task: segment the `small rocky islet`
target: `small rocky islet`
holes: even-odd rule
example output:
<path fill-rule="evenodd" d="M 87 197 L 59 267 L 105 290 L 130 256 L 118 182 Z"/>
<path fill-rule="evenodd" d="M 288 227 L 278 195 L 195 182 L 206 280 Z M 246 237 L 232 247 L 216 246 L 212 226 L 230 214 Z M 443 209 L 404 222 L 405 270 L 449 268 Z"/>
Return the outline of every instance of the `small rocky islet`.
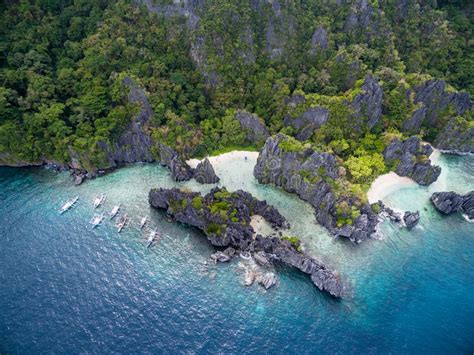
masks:
<path fill-rule="evenodd" d="M 447 215 L 454 213 L 458 213 L 465 214 L 469 220 L 474 220 L 474 191 L 470 191 L 470 192 L 463 195 L 451 191 L 447 192 L 437 192 L 433 194 L 430 199 L 435 208 L 440 212 Z"/>

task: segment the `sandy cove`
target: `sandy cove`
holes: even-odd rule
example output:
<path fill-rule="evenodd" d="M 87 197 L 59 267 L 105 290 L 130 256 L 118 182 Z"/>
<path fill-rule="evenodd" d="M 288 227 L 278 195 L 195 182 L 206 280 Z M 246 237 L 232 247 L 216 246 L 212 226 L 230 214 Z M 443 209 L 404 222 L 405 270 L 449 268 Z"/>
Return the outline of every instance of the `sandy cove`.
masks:
<path fill-rule="evenodd" d="M 370 203 L 374 203 L 385 198 L 385 197 L 401 188 L 409 186 L 415 186 L 418 184 L 410 178 L 406 177 L 402 177 L 398 175 L 394 172 L 390 172 L 380 176 L 372 182 L 371 186 L 367 193 L 368 201 Z M 433 148 L 433 151 L 429 158 L 434 166 L 438 162 L 441 152 L 437 149 Z"/>

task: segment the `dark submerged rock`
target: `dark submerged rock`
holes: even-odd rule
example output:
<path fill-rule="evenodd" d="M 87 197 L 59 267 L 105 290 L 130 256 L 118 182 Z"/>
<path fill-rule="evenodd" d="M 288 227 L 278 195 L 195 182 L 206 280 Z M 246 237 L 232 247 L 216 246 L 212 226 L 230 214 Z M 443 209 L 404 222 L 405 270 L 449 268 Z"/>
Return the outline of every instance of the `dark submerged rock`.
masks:
<path fill-rule="evenodd" d="M 474 219 L 474 191 L 470 191 L 470 192 L 464 195 L 460 195 L 452 191 L 450 192 L 441 192 L 433 193 L 430 199 L 433 204 L 437 210 L 445 214 L 449 214 L 458 212 L 463 213 L 467 215 L 469 219 Z"/>
<path fill-rule="evenodd" d="M 406 176 L 411 178 L 421 185 L 429 185 L 435 181 L 436 181 L 441 172 L 441 168 L 438 166 L 432 166 L 429 157 L 433 151 L 430 145 L 426 144 L 424 146 L 418 137 L 413 136 L 402 142 L 398 139 L 394 139 L 384 150 L 383 155 L 386 163 L 392 166 L 397 174 L 401 176 Z"/>
<path fill-rule="evenodd" d="M 202 184 L 213 184 L 219 182 L 219 178 L 216 174 L 211 163 L 210 162 L 208 158 L 206 158 L 198 164 L 194 171 L 194 177 L 196 181 Z"/>
<path fill-rule="evenodd" d="M 259 235 L 254 236 L 255 232 L 250 224 L 251 216 L 257 214 L 262 216 L 275 228 L 282 228 L 288 226 L 286 219 L 273 207 L 269 205 L 264 201 L 259 201 L 247 192 L 240 190 L 231 193 L 223 189 L 215 188 L 208 194 L 202 197 L 199 193 L 185 192 L 175 188 L 167 189 L 152 189 L 149 194 L 149 202 L 153 207 L 165 210 L 178 221 L 201 229 L 213 245 L 219 247 L 228 247 L 257 254 L 257 259 L 266 264 L 278 262 L 295 267 L 311 276 L 311 280 L 320 290 L 325 291 L 336 297 L 342 297 L 344 289 L 343 285 L 337 273 L 330 270 L 322 263 L 296 249 L 289 241 L 276 237 L 266 237 Z M 226 261 L 231 258 L 229 248 L 222 252 L 215 253 L 213 258 L 217 260 Z M 261 281 L 265 287 L 271 287 L 277 279 L 267 274 Z"/>

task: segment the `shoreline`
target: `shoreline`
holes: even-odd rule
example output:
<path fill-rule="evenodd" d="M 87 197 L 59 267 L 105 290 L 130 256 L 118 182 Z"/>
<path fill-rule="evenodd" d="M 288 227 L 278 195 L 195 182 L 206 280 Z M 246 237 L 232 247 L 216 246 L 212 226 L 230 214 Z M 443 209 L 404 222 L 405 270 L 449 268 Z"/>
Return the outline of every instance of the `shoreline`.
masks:
<path fill-rule="evenodd" d="M 257 159 L 259 152 L 253 151 L 237 150 L 217 155 L 205 157 L 202 159 L 193 158 L 193 159 L 186 160 L 186 163 L 193 168 L 194 168 L 204 159 L 208 158 L 210 162 L 214 168 L 219 166 L 219 164 L 226 163 L 234 159 L 246 159 L 244 158 L 253 159 Z"/>
<path fill-rule="evenodd" d="M 415 181 L 408 177 L 402 177 L 392 171 L 388 173 L 381 175 L 374 180 L 371 185 L 367 193 L 367 199 L 370 204 L 375 203 L 383 199 L 390 194 L 404 187 L 410 186 L 414 186 L 418 185 Z M 438 165 L 437 164 L 442 153 L 442 151 L 433 147 L 433 151 L 429 158 L 433 165 Z M 422 142 L 426 144 L 430 143 Z"/>
<path fill-rule="evenodd" d="M 418 184 L 410 178 L 406 177 L 402 177 L 398 175 L 394 172 L 389 172 L 389 173 L 381 175 L 375 180 L 372 183 L 367 193 L 368 202 L 372 204 L 384 199 L 385 197 L 403 187 L 410 186 L 414 186 Z"/>

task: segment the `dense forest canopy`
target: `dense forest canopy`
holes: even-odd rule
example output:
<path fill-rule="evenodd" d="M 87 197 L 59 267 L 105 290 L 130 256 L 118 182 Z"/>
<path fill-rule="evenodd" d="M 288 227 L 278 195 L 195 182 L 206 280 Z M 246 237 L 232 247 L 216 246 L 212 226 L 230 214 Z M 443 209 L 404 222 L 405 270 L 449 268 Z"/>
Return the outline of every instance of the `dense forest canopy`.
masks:
<path fill-rule="evenodd" d="M 433 78 L 446 80 L 446 92 L 465 91 L 474 95 L 473 6 L 472 1 L 382 0 L 331 1 L 319 0 L 304 1 L 262 0 L 237 1 L 219 0 L 210 1 L 42 0 L 2 1 L 0 9 L 0 163 L 13 165 L 42 161 L 71 162 L 72 153 L 88 159 L 83 168 L 106 166 L 107 153 L 103 146 L 111 147 L 126 129 L 139 110 L 138 104 L 129 100 L 124 78 L 131 78 L 134 84 L 144 89 L 153 111 L 153 116 L 143 129 L 157 142 L 162 142 L 189 156 L 199 156 L 234 147 L 259 147 L 263 142 L 249 141 L 235 117 L 237 110 L 244 110 L 259 117 L 272 134 L 280 132 L 296 137 L 299 129 L 285 123 L 286 117 L 297 117 L 310 107 L 323 107 L 329 111 L 328 122 L 302 142 L 295 140 L 293 148 L 307 143 L 321 150 L 333 152 L 345 165 L 354 184 L 365 185 L 388 168 L 380 154 L 391 138 L 415 133 L 432 141 L 453 117 L 462 129 L 472 129 L 471 111 L 459 115 L 451 106 L 443 109 L 435 123 L 429 120 L 415 129 L 407 129 L 405 123 L 419 106 L 414 99 L 414 88 Z M 364 91 L 364 81 L 369 76 L 375 78 L 383 90 L 382 118 L 373 125 L 366 122 L 370 112 L 354 115 L 356 96 Z M 304 99 L 295 105 L 298 96 Z"/>

